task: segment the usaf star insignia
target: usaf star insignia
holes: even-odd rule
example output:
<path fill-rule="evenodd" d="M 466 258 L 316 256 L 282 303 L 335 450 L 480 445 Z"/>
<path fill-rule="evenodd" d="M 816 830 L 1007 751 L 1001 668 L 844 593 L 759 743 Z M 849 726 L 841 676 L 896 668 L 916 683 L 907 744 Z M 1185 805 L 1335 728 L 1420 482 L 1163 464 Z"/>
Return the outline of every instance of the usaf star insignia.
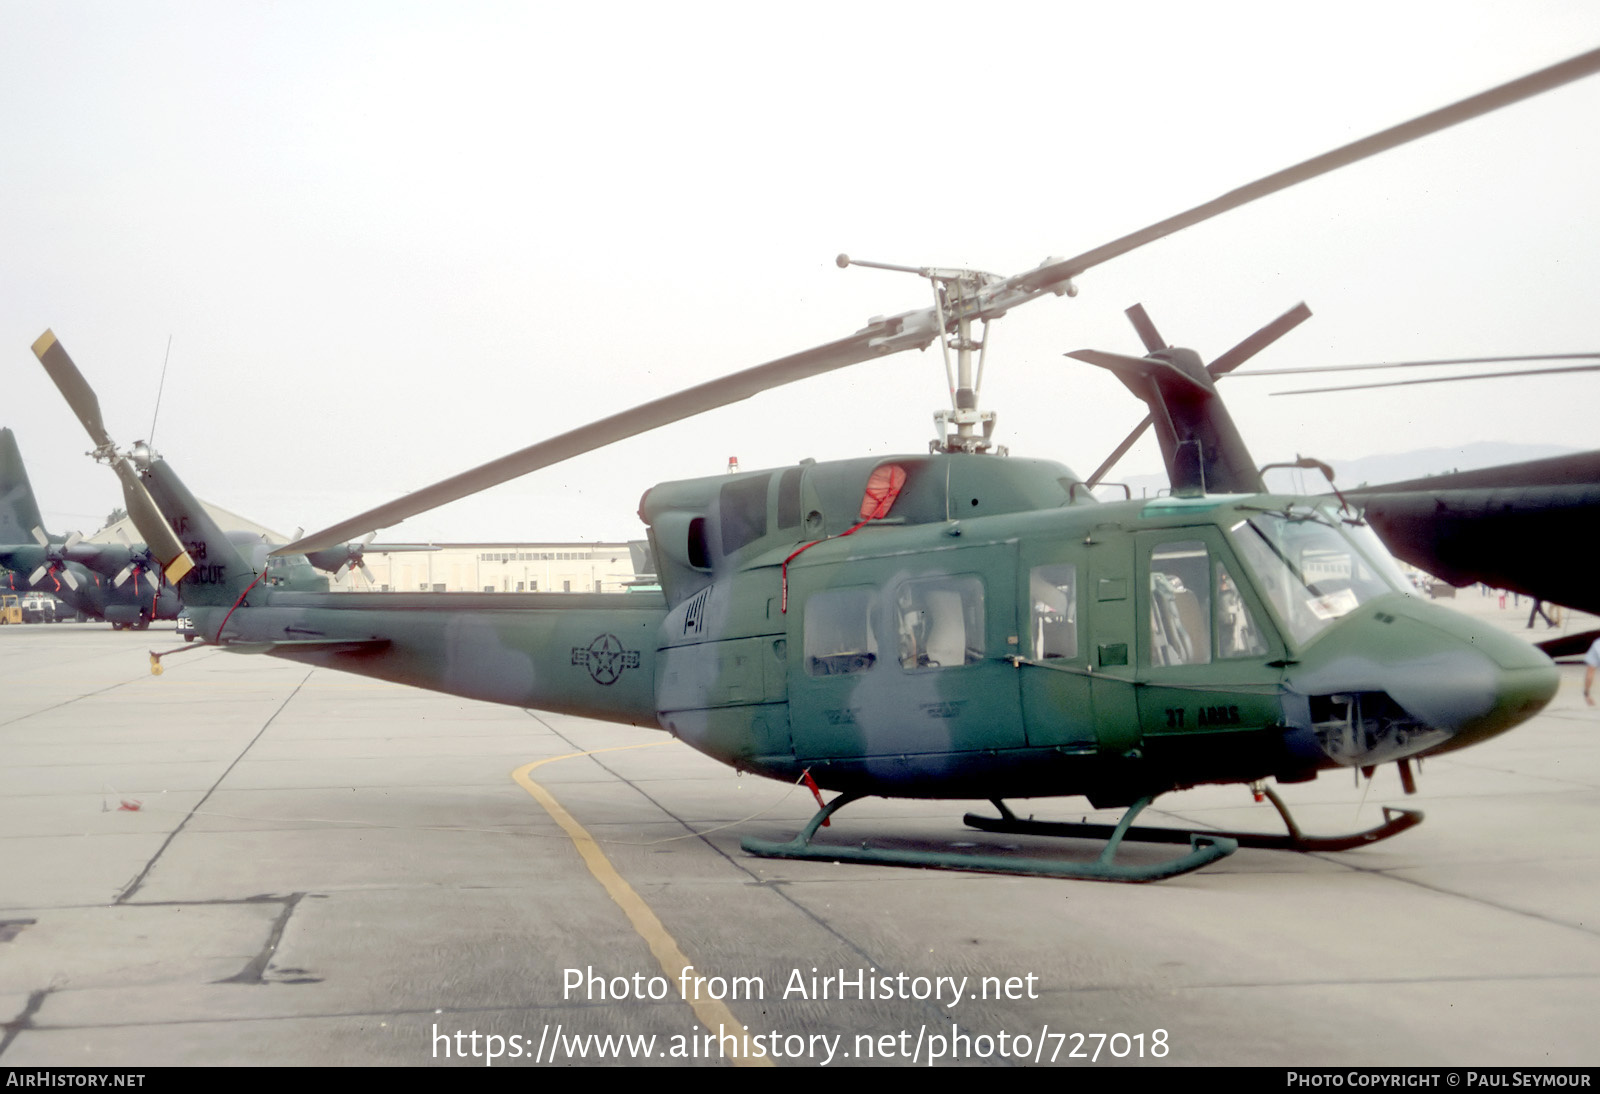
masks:
<path fill-rule="evenodd" d="M 587 647 L 573 647 L 571 653 L 571 664 L 585 666 L 591 677 L 596 683 L 606 686 L 615 683 L 625 669 L 639 667 L 641 654 L 636 650 L 626 650 L 615 635 L 605 634 L 595 638 Z"/>

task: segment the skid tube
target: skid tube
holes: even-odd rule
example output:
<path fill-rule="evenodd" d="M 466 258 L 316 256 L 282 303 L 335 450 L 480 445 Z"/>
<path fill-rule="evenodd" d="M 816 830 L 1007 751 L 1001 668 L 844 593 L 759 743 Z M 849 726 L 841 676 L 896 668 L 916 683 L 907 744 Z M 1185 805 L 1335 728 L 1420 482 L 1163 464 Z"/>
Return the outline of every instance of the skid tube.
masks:
<path fill-rule="evenodd" d="M 1105 826 L 1106 846 L 1094 862 L 1079 862 L 1011 856 L 875 848 L 865 845 L 817 845 L 810 842 L 819 827 L 841 808 L 869 795 L 859 792 L 843 793 L 819 811 L 792 842 L 775 842 L 746 837 L 740 844 L 747 853 L 762 857 L 914 867 L 1005 874 L 1136 883 L 1159 880 L 1191 872 L 1229 855 L 1237 849 L 1238 843 L 1224 834 L 1199 833 L 1187 838 L 1189 852 L 1161 862 L 1144 865 L 1120 864 L 1113 859 L 1124 838 L 1134 838 L 1131 822 L 1153 799 L 1153 795 L 1142 798 L 1128 809 L 1117 826 Z M 1012 816 L 1004 805 L 996 802 L 1004 814 Z"/>
<path fill-rule="evenodd" d="M 1383 806 L 1384 822 L 1372 828 L 1341 836 L 1308 836 L 1303 833 L 1279 795 L 1270 787 L 1262 786 L 1262 792 L 1274 806 L 1289 832 L 1285 835 L 1229 831 L 1207 831 L 1204 835 L 1224 838 L 1244 847 L 1302 852 L 1336 852 L 1363 846 L 1389 838 L 1421 823 L 1424 818 L 1422 811 Z M 1081 823 L 1036 821 L 1017 817 L 1001 800 L 993 799 L 1001 817 L 995 818 L 969 813 L 963 819 L 968 826 L 991 832 L 1087 838 L 1105 838 L 1121 826 Z M 1156 828 L 1131 828 L 1123 833 L 1126 838 L 1147 842 L 1176 843 L 1190 842 L 1194 834 L 1182 829 Z"/>

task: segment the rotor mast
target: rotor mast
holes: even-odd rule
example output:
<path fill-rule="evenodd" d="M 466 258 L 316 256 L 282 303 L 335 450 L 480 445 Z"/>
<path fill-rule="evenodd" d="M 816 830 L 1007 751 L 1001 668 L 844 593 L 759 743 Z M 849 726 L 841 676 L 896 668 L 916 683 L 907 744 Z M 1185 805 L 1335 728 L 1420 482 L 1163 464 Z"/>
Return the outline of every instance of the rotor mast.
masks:
<path fill-rule="evenodd" d="M 839 267 L 859 266 L 913 274 L 930 280 L 934 291 L 934 314 L 940 333 L 951 408 L 938 410 L 933 414 L 937 436 L 930 444 L 930 451 L 980 453 L 992 450 L 1004 456 L 1006 448 L 991 444 L 996 414 L 979 409 L 978 399 L 986 356 L 989 321 L 1005 313 L 986 310 L 993 302 L 984 298 L 984 291 L 1005 281 L 1002 276 L 978 270 L 907 266 L 854 259 L 842 253 L 835 260 Z M 978 337 L 974 337 L 973 319 L 983 323 Z M 974 371 L 973 352 L 978 354 Z M 952 350 L 956 358 L 952 369 Z"/>
<path fill-rule="evenodd" d="M 995 422 L 995 412 L 979 410 L 978 400 L 986 354 L 989 320 L 983 316 L 981 337 L 974 340 L 972 326 L 972 305 L 984 278 L 1000 279 L 994 275 L 962 270 L 929 270 L 926 275 L 933 281 L 937 308 L 943 321 L 947 304 L 953 304 L 956 315 L 955 329 L 941 340 L 948 382 L 950 378 L 950 355 L 953 348 L 956 352 L 957 364 L 954 382 L 949 383 L 952 409 L 936 411 L 933 416 L 938 436 L 930 443 L 930 450 L 984 452 L 990 448 Z M 975 376 L 972 359 L 974 348 L 979 352 Z M 975 431 L 981 426 L 981 438 Z"/>

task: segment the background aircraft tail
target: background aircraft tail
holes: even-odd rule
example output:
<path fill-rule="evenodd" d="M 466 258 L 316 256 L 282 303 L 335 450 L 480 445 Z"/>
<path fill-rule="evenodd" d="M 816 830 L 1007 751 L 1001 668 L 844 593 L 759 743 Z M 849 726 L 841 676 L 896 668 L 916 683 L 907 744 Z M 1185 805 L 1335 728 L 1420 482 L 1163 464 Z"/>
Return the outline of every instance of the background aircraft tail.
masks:
<path fill-rule="evenodd" d="M 4 427 L 0 432 L 0 544 L 34 544 L 33 529 L 42 527 L 42 517 L 32 490 L 13 431 Z"/>

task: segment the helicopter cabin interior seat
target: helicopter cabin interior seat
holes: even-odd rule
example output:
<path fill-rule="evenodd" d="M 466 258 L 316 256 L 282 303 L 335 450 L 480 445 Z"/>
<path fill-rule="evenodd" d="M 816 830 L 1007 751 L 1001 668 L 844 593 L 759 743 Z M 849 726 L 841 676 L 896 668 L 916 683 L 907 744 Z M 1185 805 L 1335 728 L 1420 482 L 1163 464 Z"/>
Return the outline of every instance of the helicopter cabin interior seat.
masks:
<path fill-rule="evenodd" d="M 871 621 L 872 590 L 865 588 L 850 588 L 822 592 L 811 597 L 807 603 L 804 630 L 804 655 L 808 674 L 813 676 L 842 675 L 860 672 L 870 669 L 877 659 L 877 641 Z"/>
<path fill-rule="evenodd" d="M 1034 568 L 1030 576 L 1030 600 L 1032 608 L 1034 656 L 1043 659 L 1069 659 L 1077 656 L 1078 649 L 1075 604 L 1076 567 L 1068 564 Z"/>
<path fill-rule="evenodd" d="M 1158 667 L 1210 663 L 1209 616 L 1195 592 L 1184 585 L 1182 579 L 1174 574 L 1151 572 L 1151 664 Z"/>
<path fill-rule="evenodd" d="M 1157 667 L 1208 664 L 1212 660 L 1209 573 L 1209 553 L 1204 542 L 1197 540 L 1163 542 L 1153 550 L 1150 557 L 1149 583 L 1151 639 L 1150 664 Z"/>
<path fill-rule="evenodd" d="M 976 577 L 959 576 L 914 580 L 901 585 L 894 596 L 894 615 L 899 628 L 900 665 L 907 670 L 956 667 L 975 663 L 984 658 L 982 583 Z"/>
<path fill-rule="evenodd" d="M 1217 564 L 1218 612 L 1218 656 L 1225 659 L 1266 654 L 1267 646 L 1250 611 L 1225 565 L 1220 560 Z"/>
<path fill-rule="evenodd" d="M 966 663 L 968 647 L 960 593 L 953 589 L 932 589 L 923 591 L 918 605 L 902 614 L 902 668 L 912 668 L 956 666 Z"/>

